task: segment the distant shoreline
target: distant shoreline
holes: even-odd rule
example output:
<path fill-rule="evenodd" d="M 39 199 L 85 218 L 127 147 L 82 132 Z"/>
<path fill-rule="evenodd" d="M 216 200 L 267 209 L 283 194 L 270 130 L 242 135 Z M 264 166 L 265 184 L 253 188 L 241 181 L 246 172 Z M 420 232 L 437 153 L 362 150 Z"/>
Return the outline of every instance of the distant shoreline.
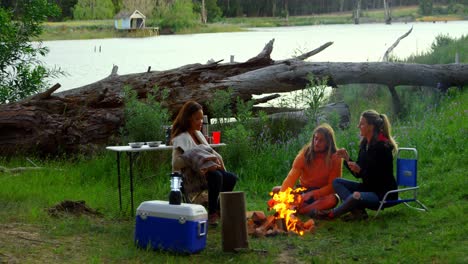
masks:
<path fill-rule="evenodd" d="M 288 19 L 279 17 L 246 17 L 226 18 L 219 22 L 195 26 L 172 34 L 189 34 L 245 31 L 246 28 L 265 27 L 309 26 L 314 25 L 345 24 L 355 24 L 350 12 L 344 12 L 342 13 L 335 13 L 318 15 L 302 16 L 290 16 Z M 105 38 L 138 38 L 155 36 L 147 31 L 118 31 L 114 29 L 114 20 L 93 20 L 91 21 L 82 21 L 48 22 L 43 24 L 44 28 L 43 32 L 37 40 L 45 41 L 56 40 L 104 39 Z M 392 23 L 399 23 L 424 22 L 432 22 L 437 23 L 442 22 L 468 20 L 468 16 L 451 14 L 434 16 L 422 16 L 418 15 L 416 6 L 412 7 L 405 7 L 392 9 Z M 375 10 L 363 11 L 363 15 L 360 19 L 360 24 L 384 23 L 384 19 L 383 10 Z M 149 20 L 147 23 L 148 27 L 157 27 L 157 22 Z M 161 34 L 165 33 L 166 29 L 160 29 Z"/>

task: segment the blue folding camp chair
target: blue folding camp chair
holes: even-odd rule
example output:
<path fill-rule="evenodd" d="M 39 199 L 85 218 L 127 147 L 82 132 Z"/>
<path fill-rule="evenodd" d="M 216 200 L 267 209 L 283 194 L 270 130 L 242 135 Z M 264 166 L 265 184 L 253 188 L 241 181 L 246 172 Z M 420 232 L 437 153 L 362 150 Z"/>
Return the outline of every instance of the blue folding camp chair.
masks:
<path fill-rule="evenodd" d="M 374 217 L 375 219 L 381 210 L 388 207 L 403 203 L 407 206 L 414 209 L 421 211 L 426 211 L 429 209 L 417 199 L 417 193 L 419 186 L 417 183 L 417 167 L 418 153 L 415 148 L 399 148 L 397 153 L 396 172 L 398 189 L 389 191 L 385 194 L 383 198 L 380 202 L 380 205 Z M 405 192 L 412 192 L 412 196 L 408 198 L 401 198 L 401 197 L 396 200 L 387 200 L 387 196 L 392 193 L 402 193 Z M 414 155 L 414 159 L 402 158 L 400 157 L 400 153 L 403 151 L 411 151 Z M 417 203 L 420 207 L 415 207 L 408 204 L 409 202 L 413 202 Z"/>

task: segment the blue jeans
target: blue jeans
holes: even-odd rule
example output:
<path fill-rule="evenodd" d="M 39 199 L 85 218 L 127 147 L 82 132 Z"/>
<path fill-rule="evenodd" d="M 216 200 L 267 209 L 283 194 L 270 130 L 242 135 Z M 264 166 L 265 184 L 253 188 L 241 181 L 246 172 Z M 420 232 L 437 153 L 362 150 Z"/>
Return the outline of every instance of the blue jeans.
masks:
<path fill-rule="evenodd" d="M 333 187 L 335 191 L 343 202 L 340 206 L 335 209 L 335 216 L 340 215 L 355 209 L 362 209 L 367 208 L 375 210 L 379 207 L 380 203 L 379 198 L 376 193 L 372 192 L 365 192 L 364 189 L 363 184 L 358 182 L 347 180 L 342 178 L 338 178 L 333 181 Z M 355 191 L 360 193 L 360 199 L 355 199 L 352 195 Z"/>

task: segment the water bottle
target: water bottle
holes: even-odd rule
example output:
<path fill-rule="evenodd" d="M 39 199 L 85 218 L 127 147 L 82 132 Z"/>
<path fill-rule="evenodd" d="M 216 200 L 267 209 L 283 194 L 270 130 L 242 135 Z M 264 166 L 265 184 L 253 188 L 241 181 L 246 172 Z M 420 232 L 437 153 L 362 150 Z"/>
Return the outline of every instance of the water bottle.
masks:
<path fill-rule="evenodd" d="M 203 119 L 202 134 L 206 137 L 204 138 L 208 138 L 209 134 L 208 119 L 207 115 L 205 115 L 204 114 Z"/>
<path fill-rule="evenodd" d="M 169 196 L 169 204 L 178 205 L 180 205 L 182 200 L 182 195 L 180 189 L 181 188 L 182 176 L 179 172 L 174 172 L 170 174 L 171 180 L 170 178 L 171 186 L 171 190 Z"/>
<path fill-rule="evenodd" d="M 171 132 L 172 126 L 166 126 L 165 129 L 166 129 L 165 134 L 165 145 L 168 146 L 171 144 Z"/>

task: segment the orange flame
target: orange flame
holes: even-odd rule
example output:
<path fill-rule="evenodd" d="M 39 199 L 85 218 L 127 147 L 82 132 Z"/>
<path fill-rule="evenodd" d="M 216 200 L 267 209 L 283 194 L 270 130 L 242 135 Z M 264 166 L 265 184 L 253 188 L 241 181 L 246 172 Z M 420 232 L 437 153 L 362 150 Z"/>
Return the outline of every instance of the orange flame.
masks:
<path fill-rule="evenodd" d="M 275 219 L 284 219 L 288 231 L 292 231 L 300 235 L 304 234 L 304 230 L 300 230 L 299 226 L 303 226 L 301 220 L 295 216 L 296 208 L 300 206 L 303 201 L 300 192 L 301 192 L 307 189 L 303 188 L 297 188 L 293 190 L 292 188 L 288 188 L 284 191 L 276 193 L 270 192 L 270 196 L 273 198 L 268 201 L 269 210 L 274 209 L 276 212 Z"/>

